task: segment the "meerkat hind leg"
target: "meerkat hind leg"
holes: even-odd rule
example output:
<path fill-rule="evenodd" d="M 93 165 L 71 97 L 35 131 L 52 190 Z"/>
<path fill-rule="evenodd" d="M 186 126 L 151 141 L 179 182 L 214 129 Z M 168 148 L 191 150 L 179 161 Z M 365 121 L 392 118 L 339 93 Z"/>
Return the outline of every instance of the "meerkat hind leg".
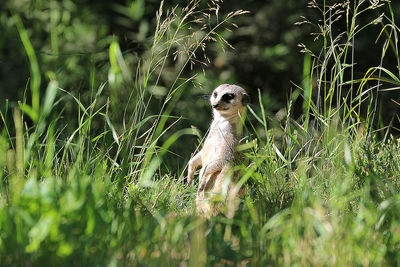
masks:
<path fill-rule="evenodd" d="M 231 169 L 231 165 L 226 165 L 221 170 L 205 176 L 203 179 L 203 187 L 199 187 L 198 194 L 196 198 L 196 208 L 198 213 L 204 215 L 208 217 L 212 215 L 214 216 L 218 214 L 224 205 L 221 201 L 225 198 L 219 194 L 222 192 L 223 183 L 228 176 Z"/>
<path fill-rule="evenodd" d="M 210 213 L 214 216 L 221 212 L 221 211 L 226 204 L 226 197 L 225 193 L 229 193 L 229 189 L 231 186 L 231 181 L 227 181 L 228 183 L 228 191 L 223 193 L 225 194 L 221 194 L 223 190 L 223 186 L 226 181 L 226 179 L 231 179 L 231 177 L 229 177 L 231 169 L 232 169 L 230 165 L 225 165 L 219 174 L 215 179 L 213 187 L 211 190 L 215 195 L 215 197 L 211 199 L 211 208 Z"/>
<path fill-rule="evenodd" d="M 214 187 L 215 181 L 219 174 L 220 174 L 220 170 L 216 172 L 207 174 L 202 177 L 199 185 L 199 189 L 195 200 L 197 213 L 202 215 L 208 218 L 212 215 L 213 208 L 212 203 L 209 196 L 213 194 L 213 192 L 208 190 Z"/>
<path fill-rule="evenodd" d="M 198 193 L 195 200 L 196 210 L 199 215 L 202 215 L 208 217 L 211 215 L 211 206 L 206 196 L 206 192 L 202 191 L 200 192 L 198 192 Z"/>

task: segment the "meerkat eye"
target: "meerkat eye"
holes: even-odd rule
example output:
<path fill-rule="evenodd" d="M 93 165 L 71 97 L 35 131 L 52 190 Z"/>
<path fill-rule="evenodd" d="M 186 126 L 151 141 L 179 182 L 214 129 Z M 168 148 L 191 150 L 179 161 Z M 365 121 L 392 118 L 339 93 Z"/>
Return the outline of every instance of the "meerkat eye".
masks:
<path fill-rule="evenodd" d="M 213 95 L 214 98 L 216 98 L 218 94 L 216 93 L 218 92 L 214 92 Z"/>
<path fill-rule="evenodd" d="M 224 94 L 222 97 L 222 100 L 226 102 L 228 102 L 236 97 L 235 96 L 235 95 L 231 93 L 226 93 L 228 94 Z"/>

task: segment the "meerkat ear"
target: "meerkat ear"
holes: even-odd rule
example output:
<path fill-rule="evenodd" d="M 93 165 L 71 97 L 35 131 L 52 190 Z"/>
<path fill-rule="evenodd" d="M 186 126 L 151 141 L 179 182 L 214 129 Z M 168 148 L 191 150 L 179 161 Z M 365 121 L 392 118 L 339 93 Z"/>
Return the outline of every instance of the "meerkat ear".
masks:
<path fill-rule="evenodd" d="M 248 94 L 243 94 L 242 97 L 242 105 L 244 106 L 250 103 L 250 98 Z"/>

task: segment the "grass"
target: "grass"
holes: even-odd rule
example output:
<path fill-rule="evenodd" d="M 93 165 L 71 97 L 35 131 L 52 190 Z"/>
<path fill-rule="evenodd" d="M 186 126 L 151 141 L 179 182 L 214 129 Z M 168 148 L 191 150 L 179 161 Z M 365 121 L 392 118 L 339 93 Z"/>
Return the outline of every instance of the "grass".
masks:
<path fill-rule="evenodd" d="M 189 186 L 184 183 L 184 170 L 170 170 L 163 160 L 171 156 L 169 148 L 184 135 L 194 134 L 192 129 L 174 130 L 180 118 L 172 115 L 172 107 L 181 94 L 182 86 L 194 77 L 182 77 L 182 70 L 197 62 L 198 52 L 205 51 L 207 42 L 217 40 L 217 28 L 230 24 L 233 17 L 246 13 L 242 11 L 232 12 L 225 18 L 216 18 L 217 3 L 206 10 L 199 10 L 199 1 L 191 1 L 186 8 L 164 12 L 162 5 L 157 15 L 158 25 L 148 57 L 142 59 L 137 67 L 131 98 L 134 108 L 132 115 L 122 117 L 124 129 L 116 129 L 111 115 L 113 90 L 130 79 L 132 70 L 125 63 L 117 41 L 110 46 L 109 84 L 101 85 L 87 106 L 76 97 L 68 95 L 68 90 L 58 88 L 56 75 L 50 73 L 48 86 L 44 98 L 38 96 L 38 85 L 32 83 L 32 108 L 24 99 L 18 109 L 2 111 L 1 115 L 4 125 L 0 141 L 0 262 L 5 265 L 147 265 L 188 265 L 192 266 L 217 265 L 289 265 L 326 265 L 330 266 L 369 265 L 398 265 L 400 261 L 400 200 L 399 196 L 400 142 L 387 131 L 380 140 L 376 128 L 379 115 L 377 95 L 389 84 L 399 85 L 400 75 L 384 67 L 386 53 L 391 49 L 397 57 L 398 29 L 389 3 L 356 1 L 352 4 L 330 6 L 313 3 L 313 7 L 322 11 L 323 24 L 317 26 L 323 45 L 320 56 L 314 56 L 308 51 L 305 56 L 303 85 L 298 90 L 302 96 L 304 115 L 296 121 L 291 116 L 293 101 L 289 101 L 285 118 L 281 123 L 269 123 L 262 104 L 258 113 L 250 106 L 246 126 L 250 141 L 256 140 L 255 144 L 242 152 L 243 160 L 237 167 L 246 192 L 234 208 L 223 209 L 220 215 L 207 219 L 195 215 L 193 202 L 197 185 Z M 367 68 L 362 78 L 354 77 L 356 34 L 374 24 L 357 25 L 357 16 L 364 12 L 383 6 L 389 10 L 377 21 L 382 27 L 381 37 L 385 39 L 380 65 Z M 182 57 L 181 65 L 158 114 L 147 114 L 153 99 L 149 89 L 158 86 L 166 64 L 176 55 Z M 68 133 L 62 127 L 62 115 L 53 115 L 63 97 L 71 97 L 79 108 L 76 129 Z M 32 66 L 32 81 L 40 81 L 33 50 L 20 19 L 15 15 L 18 30 Z M 347 30 L 335 36 L 332 30 L 343 12 L 347 14 Z M 111 103 L 98 101 L 106 85 L 111 88 Z M 185 32 L 189 24 L 205 31 L 203 35 Z M 103 131 L 98 131 L 92 123 L 96 120 L 103 120 Z M 188 44 L 185 51 L 176 48 L 183 43 Z M 32 127 L 25 127 L 28 116 L 33 123 Z M 7 121 L 7 113 L 13 113 L 13 121 Z M 259 104 L 263 96 L 259 92 Z"/>

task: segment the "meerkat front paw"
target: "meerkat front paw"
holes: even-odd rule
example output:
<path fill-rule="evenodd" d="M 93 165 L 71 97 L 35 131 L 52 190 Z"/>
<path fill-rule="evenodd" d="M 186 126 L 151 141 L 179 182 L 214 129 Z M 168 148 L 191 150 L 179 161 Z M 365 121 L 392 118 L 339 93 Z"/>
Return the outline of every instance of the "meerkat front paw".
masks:
<path fill-rule="evenodd" d="M 194 173 L 197 168 L 198 167 L 202 164 L 201 159 L 201 151 L 198 153 L 189 161 L 188 166 L 188 171 L 187 182 L 190 186 L 192 184 L 194 176 Z"/>
<path fill-rule="evenodd" d="M 205 175 L 200 179 L 199 183 L 198 192 L 209 190 L 207 189 L 212 188 L 217 178 L 221 171 L 222 170 L 219 170 Z"/>
<path fill-rule="evenodd" d="M 186 181 L 188 185 L 191 185 L 192 184 L 194 176 L 194 170 L 190 169 L 190 165 L 189 164 L 188 176 L 187 174 Z"/>

